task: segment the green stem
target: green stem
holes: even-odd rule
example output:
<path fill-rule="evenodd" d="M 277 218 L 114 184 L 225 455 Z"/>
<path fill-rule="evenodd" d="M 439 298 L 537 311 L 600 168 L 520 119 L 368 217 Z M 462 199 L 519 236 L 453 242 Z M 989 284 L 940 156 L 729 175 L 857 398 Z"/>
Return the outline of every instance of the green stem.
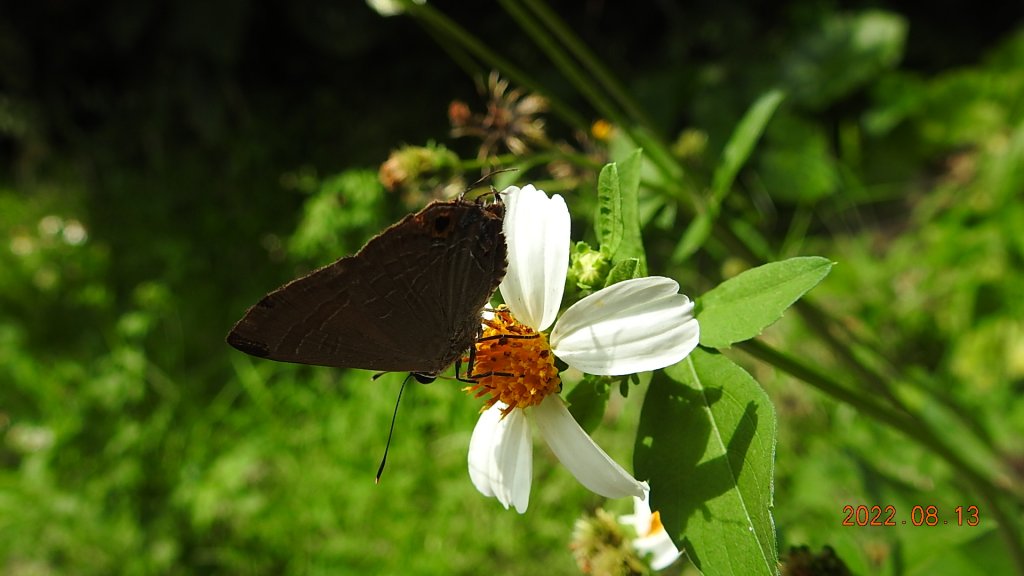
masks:
<path fill-rule="evenodd" d="M 873 363 L 879 373 L 884 374 L 889 380 L 902 382 L 930 398 L 946 408 L 947 412 L 957 418 L 976 438 L 981 443 L 994 453 L 997 451 L 991 432 L 987 430 L 975 411 L 962 409 L 957 400 L 949 392 L 949 388 L 941 386 L 937 389 L 930 386 L 919 376 L 902 369 L 887 355 L 882 352 L 883 344 L 876 335 L 852 330 L 848 324 L 843 322 L 830 322 L 835 332 L 854 349 L 867 357 L 866 361 Z M 806 301 L 808 305 L 818 307 L 813 301 Z M 822 316 L 827 319 L 827 313 L 821 311 Z"/>
<path fill-rule="evenodd" d="M 534 153 L 525 158 L 521 155 L 510 153 L 486 157 L 460 160 L 458 165 L 461 170 L 469 171 L 484 168 L 519 168 L 524 164 L 533 165 L 544 164 L 555 161 L 564 161 L 584 169 L 597 171 L 602 167 L 601 163 L 583 154 L 567 152 L 554 149 L 550 151 Z"/>
<path fill-rule="evenodd" d="M 528 74 L 492 50 L 484 43 L 427 3 L 422 5 L 412 3 L 408 7 L 408 12 L 426 25 L 434 28 L 439 35 L 452 40 L 485 63 L 488 67 L 499 70 L 512 82 L 527 89 L 544 95 L 552 111 L 561 117 L 568 124 L 580 130 L 586 130 L 589 125 L 585 118 L 573 108 L 543 89 L 541 85 L 533 81 Z"/>
<path fill-rule="evenodd" d="M 1015 516 L 1009 514 L 1002 507 L 997 494 L 978 489 L 980 496 L 984 502 L 989 514 L 994 516 L 999 531 L 1009 551 L 1018 574 L 1024 574 L 1024 540 Z"/>
<path fill-rule="evenodd" d="M 829 375 L 793 357 L 775 349 L 758 340 L 750 340 L 734 345 L 746 353 L 802 380 L 832 397 L 850 405 L 880 421 L 899 429 L 912 428 L 911 435 L 916 438 L 920 436 L 919 429 L 914 426 L 915 422 L 909 415 L 893 410 L 871 398 L 860 395 L 834 379 Z M 921 437 L 921 443 L 928 443 Z"/>
<path fill-rule="evenodd" d="M 587 77 L 583 72 L 556 43 L 551 35 L 542 28 L 519 3 L 514 0 L 499 0 L 502 6 L 511 17 L 515 19 L 525 33 L 533 40 L 579 92 L 596 108 L 599 113 L 619 126 L 627 124 L 627 120 Z"/>
<path fill-rule="evenodd" d="M 656 132 L 654 124 L 646 114 L 617 79 L 588 48 L 570 28 L 548 7 L 546 3 L 539 0 L 522 0 L 527 7 L 534 12 L 542 23 L 546 25 L 552 36 L 560 40 L 574 57 L 578 60 L 583 67 L 624 110 L 627 115 L 651 132 Z"/>
<path fill-rule="evenodd" d="M 628 115 L 619 110 L 611 100 L 606 98 L 600 87 L 567 54 L 552 38 L 560 36 L 561 27 L 556 18 L 548 11 L 538 8 L 535 2 L 532 7 L 556 33 L 550 33 L 515 0 L 501 0 L 501 4 L 574 86 L 601 115 L 626 132 L 634 142 L 645 149 L 646 155 L 669 183 L 681 182 L 684 172 L 673 158 L 667 146 L 649 129 L 635 126 L 634 120 L 644 125 L 644 117 L 633 114 L 631 106 L 624 106 Z M 680 186 L 676 196 L 682 196 L 695 203 L 702 202 L 699 197 L 687 194 Z M 610 73 L 604 72 L 606 78 L 605 85 L 612 82 Z"/>
<path fill-rule="evenodd" d="M 892 409 L 874 400 L 861 395 L 842 384 L 831 376 L 790 355 L 777 350 L 758 340 L 750 340 L 736 345 L 739 349 L 800 379 L 829 395 L 903 432 L 908 436 L 942 457 L 959 472 L 976 478 L 992 491 L 999 492 L 995 484 L 986 476 L 980 472 L 925 427 L 925 423 L 910 414 Z M 1024 505 L 1024 498 L 1016 496 Z"/>
<path fill-rule="evenodd" d="M 1003 492 L 988 478 L 927 428 L 918 420 L 907 414 L 895 411 L 871 399 L 860 396 L 825 373 L 794 357 L 774 349 L 758 340 L 750 340 L 735 346 L 752 356 L 802 380 L 825 393 L 894 428 L 943 459 L 976 490 L 986 503 L 989 514 L 995 516 L 998 528 L 1010 551 L 1013 560 L 1020 573 L 1024 574 L 1024 543 L 1021 539 L 1018 525 L 1012 516 L 1003 509 L 1000 496 Z M 1015 499 L 1017 505 L 1024 505 L 1024 498 L 1010 491 L 1009 496 Z"/>
<path fill-rule="evenodd" d="M 861 361 L 853 352 L 849 343 L 841 341 L 829 327 L 835 323 L 823 310 L 807 300 L 801 300 L 796 303 L 795 308 L 812 330 L 827 343 L 837 356 L 861 381 L 880 394 L 903 412 L 909 414 L 908 408 L 896 394 L 890 385 L 891 380 L 887 376 L 876 371 Z"/>

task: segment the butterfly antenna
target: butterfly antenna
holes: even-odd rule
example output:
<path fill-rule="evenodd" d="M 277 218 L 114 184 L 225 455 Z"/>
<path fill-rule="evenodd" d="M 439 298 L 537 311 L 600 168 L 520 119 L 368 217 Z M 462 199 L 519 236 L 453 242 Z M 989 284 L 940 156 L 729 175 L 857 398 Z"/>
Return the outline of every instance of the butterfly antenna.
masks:
<path fill-rule="evenodd" d="M 505 168 L 494 170 L 483 175 L 476 181 L 467 187 L 465 191 L 460 196 L 460 198 L 464 197 L 486 181 L 490 180 L 496 175 L 501 173 L 518 171 L 520 168 L 513 168 Z M 491 191 L 481 195 L 481 197 L 490 194 L 497 195 L 492 186 Z"/>
<path fill-rule="evenodd" d="M 379 466 L 374 483 L 379 484 L 381 478 L 384 470 L 388 453 L 392 439 L 400 401 L 406 384 L 413 375 L 409 373 L 403 381 L 397 397 L 389 430 L 388 437 L 384 453 Z"/>

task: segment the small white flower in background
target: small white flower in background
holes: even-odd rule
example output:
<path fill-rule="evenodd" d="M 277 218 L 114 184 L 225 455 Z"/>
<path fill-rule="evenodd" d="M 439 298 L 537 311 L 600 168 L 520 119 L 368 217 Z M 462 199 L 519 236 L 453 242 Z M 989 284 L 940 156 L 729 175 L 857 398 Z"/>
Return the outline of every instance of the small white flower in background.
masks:
<path fill-rule="evenodd" d="M 657 511 L 652 513 L 648 500 L 649 495 L 646 491 L 642 498 L 634 497 L 634 514 L 620 517 L 621 522 L 634 528 L 639 536 L 631 542 L 641 557 L 649 555 L 650 565 L 654 570 L 659 571 L 671 565 L 681 555 L 681 551 L 675 546 L 660 520 L 660 515 Z"/>
<path fill-rule="evenodd" d="M 500 289 L 507 306 L 484 318 L 484 334 L 475 346 L 473 376 L 475 383 L 466 390 L 489 400 L 474 430 L 469 449 L 469 473 L 478 491 L 523 514 L 528 506 L 532 472 L 532 447 L 529 422 L 535 425 L 557 457 L 587 489 L 606 497 L 643 496 L 648 489 L 608 456 L 576 422 L 558 394 L 561 382 L 554 364 L 555 355 L 574 368 L 594 375 L 623 375 L 662 368 L 683 360 L 697 345 L 699 330 L 690 299 L 678 293 L 678 284 L 669 278 L 653 277 L 624 281 L 596 292 L 573 305 L 556 321 L 569 263 L 570 219 L 564 200 L 558 195 L 551 197 L 529 185 L 521 189 L 512 186 L 501 193 L 507 204 L 504 228 L 508 250 L 508 269 Z M 543 332 L 553 325 L 549 336 Z"/>
<path fill-rule="evenodd" d="M 405 7 L 402 2 L 395 0 L 366 0 L 367 4 L 380 15 L 387 17 L 397 15 L 405 11 Z M 422 5 L 426 3 L 426 0 L 411 0 L 416 4 Z"/>

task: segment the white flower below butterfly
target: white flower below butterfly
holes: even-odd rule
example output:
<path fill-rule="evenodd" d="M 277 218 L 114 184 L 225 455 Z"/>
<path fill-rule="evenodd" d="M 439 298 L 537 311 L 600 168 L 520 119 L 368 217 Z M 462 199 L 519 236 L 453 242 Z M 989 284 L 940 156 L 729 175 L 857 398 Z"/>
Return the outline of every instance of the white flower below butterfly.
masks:
<path fill-rule="evenodd" d="M 490 396 L 471 437 L 468 460 L 471 479 L 479 491 L 522 513 L 528 508 L 532 471 L 532 446 L 529 423 L 536 426 L 553 452 L 585 487 L 605 497 L 642 497 L 648 488 L 611 459 L 576 422 L 558 394 L 560 382 L 554 363 L 555 355 L 570 366 L 594 375 L 622 375 L 662 368 L 684 359 L 697 345 L 699 330 L 690 299 L 678 293 L 678 283 L 663 277 L 649 277 L 621 282 L 592 294 L 568 308 L 556 322 L 569 263 L 570 217 L 564 201 L 558 194 L 551 197 L 529 185 L 523 188 L 511 187 L 502 192 L 507 204 L 504 228 L 508 250 L 508 271 L 499 288 L 507 306 L 484 319 L 485 331 L 475 347 L 474 371 L 476 383 L 466 389 L 479 397 Z"/>

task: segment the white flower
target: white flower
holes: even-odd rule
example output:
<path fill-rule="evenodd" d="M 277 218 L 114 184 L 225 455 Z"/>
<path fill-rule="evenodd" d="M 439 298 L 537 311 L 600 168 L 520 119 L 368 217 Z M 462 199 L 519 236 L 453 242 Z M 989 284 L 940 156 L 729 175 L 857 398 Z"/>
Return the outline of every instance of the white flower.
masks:
<path fill-rule="evenodd" d="M 474 430 L 469 449 L 469 472 L 474 485 L 486 496 L 495 496 L 504 507 L 513 506 L 522 514 L 528 507 L 532 470 L 532 449 L 529 422 L 536 426 L 553 452 L 585 487 L 605 497 L 643 496 L 647 488 L 608 456 L 575 421 L 558 394 L 560 383 L 553 356 L 584 372 L 599 375 L 622 375 L 657 369 L 679 362 L 695 348 L 699 335 L 692 302 L 678 291 L 678 284 L 669 278 L 653 277 L 624 281 L 593 294 L 572 305 L 556 322 L 569 263 L 570 219 L 564 200 L 558 195 L 551 197 L 530 185 L 523 188 L 511 187 L 502 192 L 507 204 L 504 228 L 508 250 L 508 271 L 499 288 L 508 307 L 484 318 L 485 330 L 474 351 L 473 385 L 466 389 L 491 399 Z M 549 339 L 544 332 L 554 323 Z"/>
<path fill-rule="evenodd" d="M 669 566 L 681 555 L 681 551 L 675 546 L 660 520 L 660 515 L 656 512 L 652 513 L 648 500 L 649 495 L 646 491 L 642 498 L 634 497 L 634 514 L 621 516 L 619 521 L 636 529 L 638 537 L 632 541 L 633 546 L 641 556 L 650 556 L 650 565 L 654 570 L 659 571 Z"/>
<path fill-rule="evenodd" d="M 366 0 L 367 4 L 380 15 L 386 17 L 397 15 L 403 13 L 407 7 L 402 2 L 394 0 Z M 413 3 L 421 5 L 425 4 L 427 0 L 412 0 Z"/>

